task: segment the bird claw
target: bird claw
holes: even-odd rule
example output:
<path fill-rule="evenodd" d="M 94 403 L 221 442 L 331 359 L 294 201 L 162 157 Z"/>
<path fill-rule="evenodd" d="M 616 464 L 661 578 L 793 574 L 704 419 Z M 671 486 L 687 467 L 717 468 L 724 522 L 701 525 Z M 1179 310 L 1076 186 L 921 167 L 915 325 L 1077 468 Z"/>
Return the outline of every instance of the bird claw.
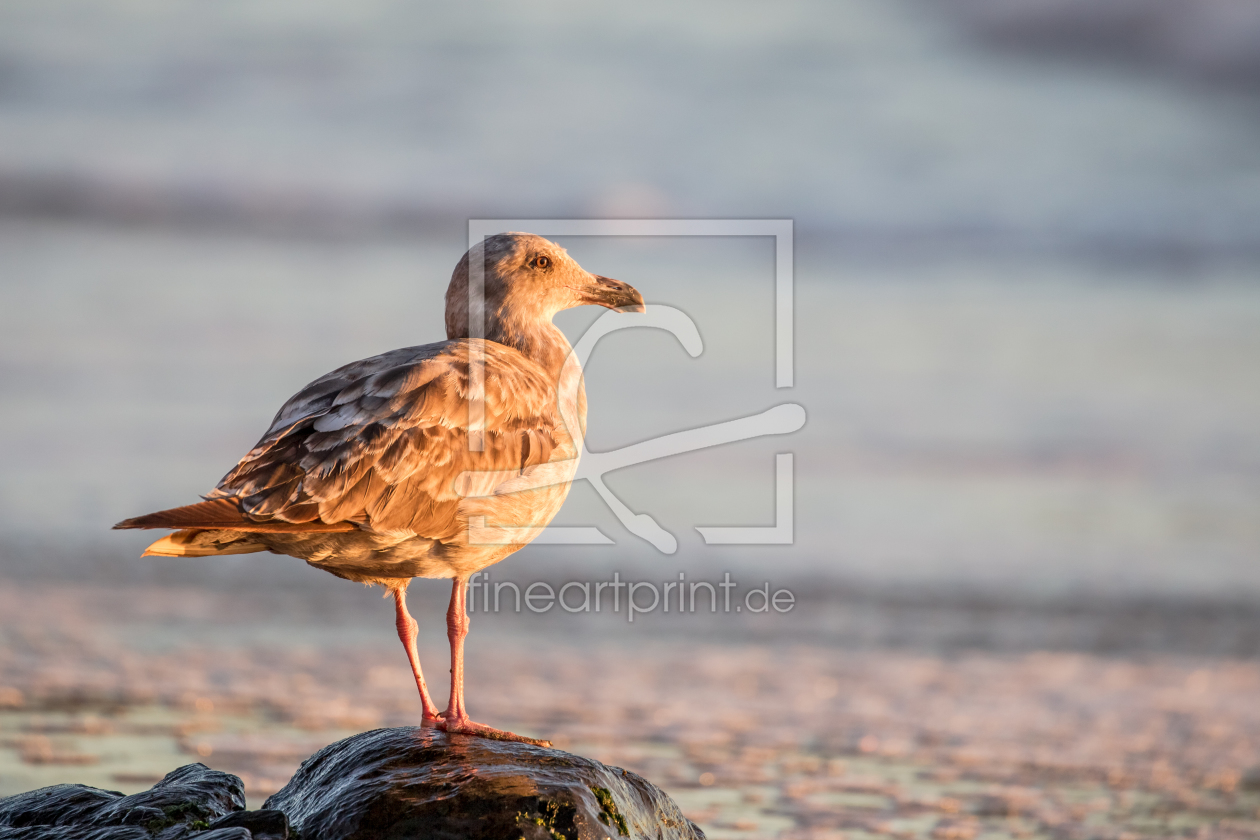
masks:
<path fill-rule="evenodd" d="M 530 738 L 477 723 L 465 718 L 461 720 L 448 721 L 443 719 L 436 724 L 439 729 L 449 734 L 471 735 L 494 740 L 522 742 L 548 748 L 552 746 L 551 742 L 546 740 Z"/>

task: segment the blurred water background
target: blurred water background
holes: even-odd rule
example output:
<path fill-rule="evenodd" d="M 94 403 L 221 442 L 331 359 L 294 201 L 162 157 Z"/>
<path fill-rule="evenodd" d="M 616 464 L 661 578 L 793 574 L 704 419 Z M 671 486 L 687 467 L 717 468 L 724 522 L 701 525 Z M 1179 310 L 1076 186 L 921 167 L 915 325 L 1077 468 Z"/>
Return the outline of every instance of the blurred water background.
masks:
<path fill-rule="evenodd" d="M 1260 151 L 1253 36 L 1260 24 L 1244 4 L 1196 3 L 1195 25 L 1168 19 L 1174 3 L 1123 3 L 1101 21 L 1084 6 L 855 2 L 677 14 L 664 4 L 597 12 L 566 4 L 453 11 L 386 3 L 233 5 L 117 3 L 7 4 L 0 29 L 0 182 L 4 389 L 0 523 L 9 567 L 33 574 L 116 574 L 145 536 L 104 532 L 114 520 L 204 493 L 255 439 L 281 401 L 303 383 L 347 360 L 441 337 L 441 293 L 466 241 L 466 218 L 602 216 L 792 217 L 797 230 L 796 388 L 773 389 L 771 239 L 565 240 L 579 260 L 693 316 L 707 345 L 693 361 L 665 334 L 637 330 L 605 340 L 590 370 L 592 449 L 606 449 L 793 401 L 806 406 L 810 424 L 793 438 L 745 443 L 625 470 L 610 480 L 633 509 L 651 513 L 682 540 L 679 554 L 666 559 L 620 528 L 591 493 L 577 492 L 569 521 L 594 521 L 619 543 L 615 548 L 531 549 L 513 565 L 744 562 L 814 579 L 1243 596 L 1260 594 L 1260 329 Z M 730 555 L 702 545 L 694 525 L 772 523 L 772 453 L 797 452 L 797 544 Z M 561 316 L 576 336 L 594 313 Z M 1146 51 L 1112 41 L 1148 32 Z M 163 574 L 147 561 L 126 565 L 135 576 Z"/>
<path fill-rule="evenodd" d="M 389 3 L 15 2 L 0 6 L 0 576 L 10 610 L 1 620 L 14 707 L 87 689 L 65 673 L 40 683 L 28 662 L 69 655 L 88 637 L 146 657 L 194 647 L 233 652 L 369 649 L 405 668 L 377 595 L 272 555 L 193 561 L 138 559 L 147 536 L 107 530 L 120 518 L 196 500 L 254 443 L 281 402 L 304 383 L 349 360 L 442 337 L 441 298 L 472 218 L 640 217 L 793 218 L 796 232 L 795 387 L 774 388 L 773 241 L 764 238 L 562 239 L 585 268 L 634 283 L 650 302 L 682 307 L 698 324 L 706 350 L 693 360 L 665 333 L 635 329 L 605 338 L 588 369 L 589 446 L 601 451 L 795 401 L 810 417 L 801 432 L 673 457 L 610 474 L 608 486 L 679 538 L 678 553 L 664 556 L 623 528 L 588 486 L 575 487 L 560 524 L 599 526 L 615 546 L 531 546 L 494 571 L 497 580 L 720 579 L 792 588 L 798 607 L 788 615 L 694 616 L 493 615 L 475 618 L 469 657 L 492 646 L 539 659 L 560 638 L 582 662 L 633 644 L 766 646 L 987 655 L 1081 654 L 1253 658 L 1260 649 L 1260 11 L 1230 0 L 1002 3 L 997 0 L 592 6 L 574 3 L 442 7 Z M 734 549 L 704 546 L 695 526 L 774 524 L 774 453 L 795 453 L 795 544 Z M 431 662 L 441 663 L 442 584 L 412 586 Z M 0 779 L 10 793 L 35 778 L 18 745 Z M 574 337 L 599 313 L 575 310 L 558 321 Z M 205 709 L 154 680 L 174 708 Z"/>

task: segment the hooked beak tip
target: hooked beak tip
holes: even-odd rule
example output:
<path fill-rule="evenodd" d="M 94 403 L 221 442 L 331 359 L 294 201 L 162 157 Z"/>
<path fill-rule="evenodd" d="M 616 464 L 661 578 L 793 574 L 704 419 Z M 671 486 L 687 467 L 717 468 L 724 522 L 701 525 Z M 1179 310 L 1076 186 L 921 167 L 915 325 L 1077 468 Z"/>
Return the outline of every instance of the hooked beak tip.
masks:
<path fill-rule="evenodd" d="M 590 287 L 584 290 L 583 302 L 602 306 L 620 312 L 646 312 L 644 299 L 637 289 L 624 282 L 598 275 L 591 275 L 594 281 Z"/>

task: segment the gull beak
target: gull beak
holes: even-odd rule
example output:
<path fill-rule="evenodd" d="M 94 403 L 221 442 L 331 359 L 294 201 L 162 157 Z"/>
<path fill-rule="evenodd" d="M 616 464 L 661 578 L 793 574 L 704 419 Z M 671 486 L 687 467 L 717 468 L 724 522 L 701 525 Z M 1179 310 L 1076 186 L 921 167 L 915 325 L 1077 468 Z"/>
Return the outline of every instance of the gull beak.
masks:
<path fill-rule="evenodd" d="M 644 300 L 642 296 L 635 288 L 624 282 L 598 275 L 590 275 L 591 282 L 579 291 L 582 303 L 601 306 L 621 312 L 645 312 Z"/>

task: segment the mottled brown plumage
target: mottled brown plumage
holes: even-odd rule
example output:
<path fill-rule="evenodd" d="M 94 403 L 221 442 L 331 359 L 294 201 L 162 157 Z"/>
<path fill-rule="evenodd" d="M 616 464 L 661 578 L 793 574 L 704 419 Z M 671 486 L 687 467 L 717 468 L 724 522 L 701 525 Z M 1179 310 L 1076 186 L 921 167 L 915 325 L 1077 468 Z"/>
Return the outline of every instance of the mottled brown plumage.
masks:
<path fill-rule="evenodd" d="M 437 719 L 446 729 L 502 737 L 510 735 L 468 721 L 462 701 L 462 639 L 467 627 L 462 594 L 469 576 L 526 545 L 559 511 L 576 468 L 585 422 L 585 393 L 566 338 L 550 321 L 560 310 L 585 304 L 642 310 L 642 297 L 629 285 L 585 272 L 558 245 L 530 234 L 502 234 L 469 251 L 456 267 L 446 298 L 447 341 L 396 350 L 349 364 L 311 382 L 283 405 L 260 441 L 200 503 L 125 520 L 115 528 L 179 528 L 148 548 L 146 555 L 203 556 L 270 551 L 295 556 L 342 578 L 387 586 L 395 595 L 400 636 L 409 652 L 428 719 Z M 414 651 L 414 624 L 406 613 L 403 592 L 412 577 L 454 578 L 449 624 L 455 671 L 450 708 L 440 716 L 429 699 Z M 477 322 L 469 317 L 470 259 L 484 259 L 484 338 L 471 337 Z M 474 386 L 477 369 L 482 371 L 480 400 Z M 510 534 L 510 540 L 483 538 L 487 534 Z"/>

